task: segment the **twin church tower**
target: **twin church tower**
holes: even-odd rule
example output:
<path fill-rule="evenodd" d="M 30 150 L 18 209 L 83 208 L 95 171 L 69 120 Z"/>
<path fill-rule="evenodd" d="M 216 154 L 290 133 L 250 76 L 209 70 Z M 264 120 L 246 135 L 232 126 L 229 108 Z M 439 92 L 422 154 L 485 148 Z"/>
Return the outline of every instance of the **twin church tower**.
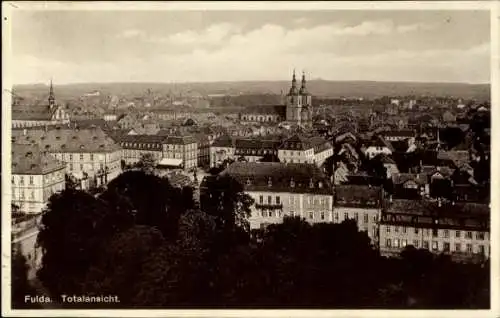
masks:
<path fill-rule="evenodd" d="M 307 91 L 306 84 L 305 74 L 303 73 L 302 77 L 301 86 L 299 89 L 297 86 L 297 82 L 295 70 L 293 72 L 292 84 L 288 93 L 286 96 L 286 121 L 291 123 L 305 125 L 310 125 L 312 122 L 312 95 Z"/>

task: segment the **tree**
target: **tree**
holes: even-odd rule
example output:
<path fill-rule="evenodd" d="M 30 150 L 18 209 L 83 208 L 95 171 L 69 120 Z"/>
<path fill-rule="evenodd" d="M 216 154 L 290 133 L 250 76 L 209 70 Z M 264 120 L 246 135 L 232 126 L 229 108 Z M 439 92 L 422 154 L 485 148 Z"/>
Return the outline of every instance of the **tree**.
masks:
<path fill-rule="evenodd" d="M 146 173 L 151 174 L 154 170 L 156 166 L 156 161 L 151 153 L 145 153 L 143 154 L 142 154 L 139 161 L 137 162 L 136 167 L 140 168 L 142 170 Z"/>
<path fill-rule="evenodd" d="M 104 241 L 110 236 L 131 224 L 131 216 L 124 211 L 118 211 L 109 206 L 106 202 L 82 191 L 70 189 L 66 189 L 60 193 L 53 195 L 49 200 L 47 208 L 43 213 L 40 231 L 38 235 L 38 243 L 43 250 L 42 266 L 38 273 L 38 277 L 51 294 L 55 295 L 77 293 L 81 292 L 86 272 L 93 262 Z"/>
<path fill-rule="evenodd" d="M 280 161 L 277 155 L 268 153 L 267 153 L 258 161 L 263 162 L 280 162 Z"/>
<path fill-rule="evenodd" d="M 11 259 L 11 292 L 12 308 L 17 309 L 37 308 L 38 306 L 29 302 L 25 302 L 25 296 L 30 295 L 35 295 L 34 291 L 29 282 L 27 274 L 28 268 L 27 261 L 20 248 L 20 246 L 16 246 L 12 248 Z"/>
<path fill-rule="evenodd" d="M 251 212 L 250 207 L 254 202 L 250 196 L 244 192 L 243 186 L 235 179 L 230 176 L 225 175 L 207 179 L 206 190 L 200 193 L 200 197 L 201 209 L 206 213 L 215 217 L 217 224 L 227 232 L 233 231 L 238 228 L 248 233 L 249 227 L 248 218 Z"/>
<path fill-rule="evenodd" d="M 190 195 L 189 189 L 183 191 L 170 185 L 168 179 L 145 173 L 144 171 L 126 171 L 109 183 L 107 190 L 101 197 L 106 200 L 112 205 L 116 204 L 115 200 L 119 199 L 128 202 L 134 212 L 136 224 L 153 226 L 158 227 L 166 239 L 175 237 L 179 216 L 187 210 L 192 207 L 192 190 Z"/>
<path fill-rule="evenodd" d="M 137 225 L 116 234 L 104 244 L 94 264 L 89 270 L 85 278 L 85 283 L 84 290 L 87 295 L 100 295 L 104 294 L 117 295 L 120 301 L 120 306 L 133 306 L 136 294 L 140 293 L 140 281 L 141 269 L 150 254 L 165 245 L 165 241 L 160 231 L 152 227 L 141 225 Z"/>

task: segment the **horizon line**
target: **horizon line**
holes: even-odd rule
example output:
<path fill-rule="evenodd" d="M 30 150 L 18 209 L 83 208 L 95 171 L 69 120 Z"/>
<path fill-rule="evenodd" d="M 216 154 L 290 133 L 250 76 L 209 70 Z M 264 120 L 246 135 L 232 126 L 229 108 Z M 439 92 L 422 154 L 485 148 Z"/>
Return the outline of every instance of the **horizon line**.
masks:
<path fill-rule="evenodd" d="M 54 81 L 54 86 L 68 86 L 72 85 L 95 84 L 95 85 L 102 84 L 163 84 L 167 85 L 178 84 L 203 84 L 226 83 L 238 83 L 261 82 L 291 82 L 291 80 L 279 79 L 274 80 L 226 80 L 204 81 L 159 81 L 155 82 L 145 81 L 105 81 L 69 82 L 57 84 L 57 81 Z M 491 85 L 491 81 L 487 82 L 476 82 L 432 81 L 404 80 L 362 80 L 364 79 L 356 80 L 335 80 L 319 78 L 307 79 L 309 83 L 314 81 L 329 82 L 365 82 L 388 83 L 404 83 L 408 84 L 412 83 L 419 84 L 450 84 L 473 85 Z M 33 86 L 38 85 L 49 86 L 50 84 L 42 82 L 31 82 L 27 83 L 12 83 L 12 86 Z"/>

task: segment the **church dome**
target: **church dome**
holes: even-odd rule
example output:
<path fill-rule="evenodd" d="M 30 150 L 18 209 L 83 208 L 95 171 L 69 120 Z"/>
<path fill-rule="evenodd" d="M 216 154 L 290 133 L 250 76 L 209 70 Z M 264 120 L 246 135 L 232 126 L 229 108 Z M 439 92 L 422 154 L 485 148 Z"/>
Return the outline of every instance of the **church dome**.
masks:
<path fill-rule="evenodd" d="M 299 95 L 299 90 L 296 88 L 298 87 L 292 86 L 289 91 L 289 95 Z"/>

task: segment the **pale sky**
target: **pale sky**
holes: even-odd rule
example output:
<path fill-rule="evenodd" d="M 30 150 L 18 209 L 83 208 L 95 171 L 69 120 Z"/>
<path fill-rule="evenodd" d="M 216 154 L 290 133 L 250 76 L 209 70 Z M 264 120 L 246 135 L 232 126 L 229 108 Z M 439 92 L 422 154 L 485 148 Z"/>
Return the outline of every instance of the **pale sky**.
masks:
<path fill-rule="evenodd" d="M 305 70 L 309 78 L 331 80 L 358 80 L 489 83 L 490 79 L 490 16 L 488 11 L 258 11 L 30 11 L 14 10 L 11 18 L 12 28 L 13 82 L 17 84 L 28 83 L 47 83 L 52 77 L 57 84 L 81 82 L 192 82 L 258 80 L 288 80 L 293 69 Z"/>

